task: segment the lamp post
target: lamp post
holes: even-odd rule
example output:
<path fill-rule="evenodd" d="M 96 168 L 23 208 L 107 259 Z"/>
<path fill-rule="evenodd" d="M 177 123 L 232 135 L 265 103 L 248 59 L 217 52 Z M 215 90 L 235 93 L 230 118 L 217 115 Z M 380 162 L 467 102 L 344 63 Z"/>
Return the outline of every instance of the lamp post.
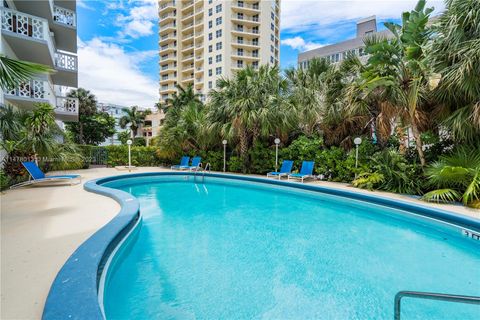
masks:
<path fill-rule="evenodd" d="M 360 137 L 356 137 L 354 140 L 354 144 L 356 145 L 356 154 L 355 169 L 357 169 L 358 165 L 358 158 L 359 146 L 362 142 L 362 139 Z M 355 178 L 357 175 L 357 173 L 355 173 Z"/>
<path fill-rule="evenodd" d="M 132 141 L 130 138 L 128 141 L 127 139 L 128 151 L 128 169 L 130 173 L 132 167 L 131 164 L 131 149 Z"/>
<path fill-rule="evenodd" d="M 226 172 L 226 150 L 227 140 L 223 140 L 222 142 L 224 149 L 223 147 L 224 151 L 223 166 L 223 172 Z"/>
<path fill-rule="evenodd" d="M 279 171 L 278 170 L 278 146 L 280 142 L 280 139 L 279 138 L 275 138 L 274 142 L 276 147 L 275 165 L 275 172 Z"/>

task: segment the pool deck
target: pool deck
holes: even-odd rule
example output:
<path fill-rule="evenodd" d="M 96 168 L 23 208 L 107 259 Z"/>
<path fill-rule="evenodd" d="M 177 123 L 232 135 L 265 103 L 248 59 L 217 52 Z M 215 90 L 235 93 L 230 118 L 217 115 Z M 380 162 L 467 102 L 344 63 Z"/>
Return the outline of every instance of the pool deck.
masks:
<path fill-rule="evenodd" d="M 112 199 L 83 190 L 83 182 L 97 178 L 128 173 L 128 171 L 120 171 L 113 168 L 97 168 L 70 172 L 82 174 L 82 183 L 74 186 L 59 186 L 26 188 L 6 191 L 0 196 L 1 228 L 1 319 L 40 319 L 50 286 L 60 268 L 77 247 L 96 231 L 110 221 L 120 209 L 118 204 Z M 407 201 L 447 210 L 472 217 L 480 220 L 480 211 L 459 206 L 430 204 L 407 196 L 383 192 L 354 189 L 346 184 L 318 181 L 306 183 L 339 189 L 345 189 Z M 170 170 L 158 168 L 137 168 L 134 172 L 164 172 Z"/>

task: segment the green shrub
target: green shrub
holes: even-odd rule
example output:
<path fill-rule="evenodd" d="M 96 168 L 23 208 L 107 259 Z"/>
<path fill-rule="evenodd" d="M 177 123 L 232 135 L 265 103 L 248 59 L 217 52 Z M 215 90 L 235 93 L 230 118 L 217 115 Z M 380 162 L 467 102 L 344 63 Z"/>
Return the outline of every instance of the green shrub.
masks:
<path fill-rule="evenodd" d="M 133 141 L 133 146 L 146 146 L 146 139 L 143 137 L 135 137 Z"/>
<path fill-rule="evenodd" d="M 254 145 L 249 151 L 249 155 L 250 161 L 248 173 L 252 173 L 261 174 L 265 174 L 274 170 L 275 164 L 275 151 L 274 147 L 268 147 L 265 143 L 261 143 L 259 142 L 254 144 Z M 279 167 L 281 163 L 281 159 L 279 159 Z"/>
<path fill-rule="evenodd" d="M 236 156 L 232 156 L 228 159 L 227 164 L 227 171 L 232 172 L 242 172 L 243 166 L 243 162 L 240 157 Z"/>
<path fill-rule="evenodd" d="M 221 151 L 202 151 L 199 153 L 202 158 L 202 162 L 203 166 L 206 166 L 208 162 L 209 164 L 210 162 L 210 170 L 215 171 L 222 171 L 223 169 L 223 152 Z"/>
<path fill-rule="evenodd" d="M 424 187 L 423 173 L 421 167 L 415 164 L 408 164 L 406 159 L 395 150 L 387 149 L 376 153 L 371 157 L 372 165 L 372 170 L 365 171 L 360 175 L 358 179 L 353 182 L 354 186 L 383 190 L 397 193 L 412 194 L 421 194 Z M 374 179 L 382 176 L 383 176 L 383 179 Z M 367 181 L 362 180 L 367 178 Z"/>
<path fill-rule="evenodd" d="M 131 146 L 131 158 L 132 165 L 137 166 L 159 166 L 161 163 L 161 159 L 157 155 L 156 151 L 157 147 Z M 106 146 L 105 148 L 108 154 L 107 165 L 112 167 L 117 166 L 121 166 L 128 165 L 128 146 L 122 145 L 115 145 L 113 146 Z"/>

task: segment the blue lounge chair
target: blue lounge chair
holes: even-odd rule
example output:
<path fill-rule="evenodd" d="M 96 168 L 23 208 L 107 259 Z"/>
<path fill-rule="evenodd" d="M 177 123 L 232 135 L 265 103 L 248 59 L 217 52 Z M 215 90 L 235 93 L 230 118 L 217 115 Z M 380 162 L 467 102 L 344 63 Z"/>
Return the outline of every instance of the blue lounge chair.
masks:
<path fill-rule="evenodd" d="M 293 165 L 293 161 L 291 160 L 284 160 L 282 163 L 281 167 L 279 172 L 271 172 L 267 173 L 267 177 L 274 177 L 279 179 L 280 180 L 282 176 L 288 176 L 291 172 Z"/>
<path fill-rule="evenodd" d="M 29 181 L 23 182 L 10 187 L 12 189 L 39 183 L 50 182 L 63 182 L 68 181 L 72 185 L 74 180 L 78 178 L 80 184 L 81 180 L 81 176 L 77 174 L 65 175 L 60 175 L 46 176 L 36 164 L 35 162 L 30 161 L 26 162 L 22 162 L 22 164 L 28 172 L 30 174 L 31 178 Z"/>
<path fill-rule="evenodd" d="M 190 157 L 188 156 L 183 156 L 181 159 L 180 164 L 171 166 L 171 169 L 181 169 L 181 167 L 184 167 L 189 165 Z"/>
<path fill-rule="evenodd" d="M 288 176 L 288 180 L 292 179 L 296 179 L 301 180 L 302 184 L 305 178 L 313 178 L 314 161 L 303 161 L 301 168 L 300 173 L 290 174 Z"/>
<path fill-rule="evenodd" d="M 200 164 L 201 166 L 201 157 L 197 156 L 192 159 L 192 162 L 190 166 L 181 166 L 180 169 L 192 171 L 193 170 L 198 170 L 199 166 Z"/>

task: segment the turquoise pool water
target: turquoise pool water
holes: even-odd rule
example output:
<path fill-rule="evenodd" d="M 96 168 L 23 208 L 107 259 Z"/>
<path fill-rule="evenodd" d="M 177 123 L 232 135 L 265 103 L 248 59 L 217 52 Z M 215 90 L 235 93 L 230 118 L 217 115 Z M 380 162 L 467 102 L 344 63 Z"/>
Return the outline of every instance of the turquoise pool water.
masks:
<path fill-rule="evenodd" d="M 109 268 L 103 296 L 107 319 L 392 319 L 394 295 L 401 290 L 413 290 L 480 296 L 480 247 L 475 241 L 463 237 L 459 230 L 396 210 L 350 199 L 288 188 L 207 177 L 204 184 L 196 184 L 179 176 L 124 179 L 103 184 L 131 193 L 139 199 L 143 218 L 141 228 L 128 241 Z M 402 319 L 478 319 L 480 306 L 406 299 L 402 303 Z"/>

